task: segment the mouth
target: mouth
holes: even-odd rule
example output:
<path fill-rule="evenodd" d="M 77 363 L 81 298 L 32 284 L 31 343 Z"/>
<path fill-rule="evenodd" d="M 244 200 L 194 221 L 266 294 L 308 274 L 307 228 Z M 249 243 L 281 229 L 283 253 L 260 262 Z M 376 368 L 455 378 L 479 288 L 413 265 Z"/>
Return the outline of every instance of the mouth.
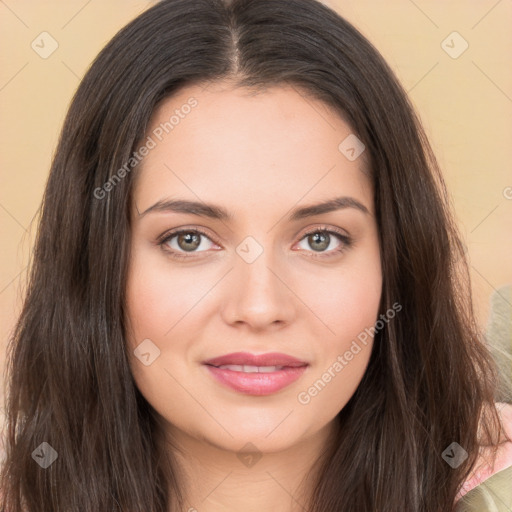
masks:
<path fill-rule="evenodd" d="M 299 379 L 309 367 L 308 363 L 288 355 L 272 353 L 273 354 L 254 355 L 246 353 L 236 353 L 209 360 L 203 363 L 212 377 L 220 384 L 242 394 L 258 396 L 273 394 L 288 386 Z"/>

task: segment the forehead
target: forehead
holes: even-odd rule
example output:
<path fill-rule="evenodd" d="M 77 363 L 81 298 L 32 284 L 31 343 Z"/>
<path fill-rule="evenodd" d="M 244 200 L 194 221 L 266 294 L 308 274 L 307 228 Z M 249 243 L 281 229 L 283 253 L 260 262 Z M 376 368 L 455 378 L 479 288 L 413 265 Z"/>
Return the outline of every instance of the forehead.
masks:
<path fill-rule="evenodd" d="M 291 85 L 276 86 L 257 93 L 246 88 L 235 88 L 223 82 L 204 86 L 197 85 L 185 87 L 172 96 L 163 100 L 153 113 L 144 140 L 152 140 L 152 147 L 138 168 L 135 195 L 143 206 L 173 194 L 196 199 L 239 200 L 239 207 L 258 201 L 260 205 L 267 202 L 269 207 L 282 201 L 296 203 L 303 197 L 305 201 L 339 192 L 368 199 L 370 182 L 364 152 L 354 160 L 348 159 L 340 149 L 340 143 L 353 134 L 352 128 L 332 108 Z"/>

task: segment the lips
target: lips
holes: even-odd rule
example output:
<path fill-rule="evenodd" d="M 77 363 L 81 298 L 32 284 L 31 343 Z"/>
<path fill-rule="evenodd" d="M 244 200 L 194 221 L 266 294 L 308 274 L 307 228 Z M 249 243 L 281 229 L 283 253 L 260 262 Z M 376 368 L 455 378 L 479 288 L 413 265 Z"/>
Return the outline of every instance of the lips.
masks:
<path fill-rule="evenodd" d="M 217 367 L 227 365 L 257 367 L 269 367 L 292 368 L 296 368 L 308 366 L 308 363 L 286 354 L 280 353 L 253 354 L 245 352 L 236 352 L 207 360 L 203 362 L 203 364 Z"/>

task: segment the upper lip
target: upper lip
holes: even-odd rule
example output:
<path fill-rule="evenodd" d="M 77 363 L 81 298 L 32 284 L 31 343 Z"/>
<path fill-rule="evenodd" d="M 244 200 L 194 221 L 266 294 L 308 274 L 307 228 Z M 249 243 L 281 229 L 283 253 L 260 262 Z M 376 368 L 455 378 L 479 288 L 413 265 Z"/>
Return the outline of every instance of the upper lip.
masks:
<path fill-rule="evenodd" d="M 228 365 L 265 366 L 299 367 L 308 365 L 308 363 L 286 354 L 280 353 L 253 354 L 245 352 L 236 352 L 217 357 L 204 361 L 203 364 L 215 366 Z"/>

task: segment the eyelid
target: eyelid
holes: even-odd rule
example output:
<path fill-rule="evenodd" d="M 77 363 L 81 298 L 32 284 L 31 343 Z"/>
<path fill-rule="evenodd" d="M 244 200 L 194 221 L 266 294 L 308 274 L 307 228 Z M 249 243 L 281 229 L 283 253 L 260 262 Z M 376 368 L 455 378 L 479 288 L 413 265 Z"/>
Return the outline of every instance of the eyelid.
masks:
<path fill-rule="evenodd" d="M 300 238 L 298 239 L 301 240 L 306 236 L 313 233 L 320 231 L 333 232 L 347 239 L 352 238 L 350 234 L 346 230 L 330 225 L 321 224 L 319 225 L 315 225 L 311 227 L 304 228 L 304 230 L 300 232 L 300 235 L 296 235 Z"/>

